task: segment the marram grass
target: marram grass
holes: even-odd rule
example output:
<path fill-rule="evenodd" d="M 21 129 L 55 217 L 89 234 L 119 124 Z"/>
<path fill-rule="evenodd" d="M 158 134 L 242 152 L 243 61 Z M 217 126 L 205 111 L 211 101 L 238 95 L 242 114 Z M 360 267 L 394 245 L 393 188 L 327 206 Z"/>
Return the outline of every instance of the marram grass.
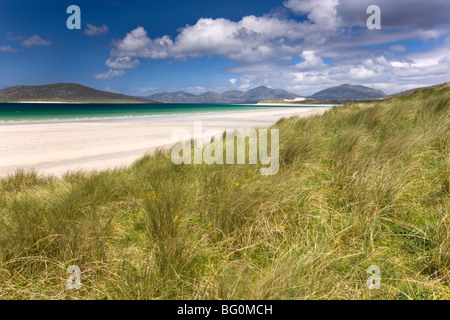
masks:
<path fill-rule="evenodd" d="M 419 91 L 409 96 L 372 104 L 350 104 L 310 118 L 283 119 L 274 127 L 280 129 L 280 171 L 275 176 L 261 176 L 256 165 L 173 165 L 168 152 L 161 151 L 141 158 L 132 167 L 94 173 L 72 172 L 59 179 L 21 171 L 0 180 L 0 299 L 450 299 L 450 209 L 450 167 L 449 150 L 450 128 L 450 84 Z M 68 265 L 78 265 L 82 272 L 80 291 L 66 289 Z M 369 276 L 366 271 L 370 265 L 379 265 L 381 272 L 381 290 L 368 290 L 366 282 Z"/>

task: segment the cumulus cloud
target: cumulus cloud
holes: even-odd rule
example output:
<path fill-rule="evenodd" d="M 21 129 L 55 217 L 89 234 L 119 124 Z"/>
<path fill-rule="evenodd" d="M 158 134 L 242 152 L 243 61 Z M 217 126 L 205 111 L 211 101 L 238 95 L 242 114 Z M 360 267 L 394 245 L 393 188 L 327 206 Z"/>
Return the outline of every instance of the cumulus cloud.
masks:
<path fill-rule="evenodd" d="M 359 80 L 364 80 L 372 78 L 376 75 L 375 71 L 369 69 L 365 69 L 367 68 L 363 66 L 359 66 L 355 67 L 351 67 L 348 75 L 350 79 Z"/>
<path fill-rule="evenodd" d="M 168 35 L 153 39 L 149 38 L 146 31 L 143 27 L 138 27 L 127 34 L 124 39 L 115 41 L 110 57 L 135 57 L 155 59 L 165 59 L 172 58 L 176 59 L 209 55 L 221 55 L 237 61 L 247 62 L 260 61 L 284 55 L 292 55 L 297 53 L 299 49 L 298 44 L 289 44 L 288 42 L 299 40 L 308 33 L 308 27 L 297 21 L 282 21 L 276 18 L 248 16 L 237 22 L 221 18 L 217 19 L 205 18 L 199 19 L 195 25 L 185 27 L 173 41 Z"/>
<path fill-rule="evenodd" d="M 100 27 L 95 26 L 89 23 L 87 23 L 87 29 L 85 29 L 84 33 L 89 36 L 95 36 L 107 33 L 109 30 L 108 26 L 106 25 L 105 24 Z"/>
<path fill-rule="evenodd" d="M 26 47 L 39 46 L 50 46 L 51 44 L 51 42 L 43 39 L 39 36 L 38 35 L 34 35 L 26 39 L 22 42 L 22 45 Z"/>
<path fill-rule="evenodd" d="M 247 16 L 242 18 L 239 22 L 234 22 L 227 19 L 210 19 L 205 18 L 198 20 L 195 25 L 184 28 L 177 37 L 173 46 L 170 52 L 176 57 L 196 57 L 206 55 L 221 55 L 237 61 L 247 62 L 264 60 L 276 57 L 280 55 L 293 54 L 298 50 L 298 44 L 290 44 L 290 42 L 301 39 L 308 31 L 304 24 L 296 21 L 290 20 L 285 21 L 275 18 L 265 17 Z"/>
<path fill-rule="evenodd" d="M 168 50 L 173 44 L 172 40 L 168 36 L 164 36 L 161 38 L 157 38 L 153 40 L 148 37 L 146 30 L 142 27 L 138 27 L 127 34 L 125 38 L 114 42 L 114 47 L 111 52 L 111 56 L 116 57 L 137 57 L 155 59 L 165 59 L 169 57 Z"/>
<path fill-rule="evenodd" d="M 9 52 L 13 53 L 18 52 L 18 50 L 10 46 L 0 46 L 0 52 Z"/>
<path fill-rule="evenodd" d="M 305 60 L 302 62 L 298 63 L 295 67 L 300 70 L 316 69 L 325 67 L 326 65 L 320 57 L 316 56 L 315 52 L 313 51 L 303 51 L 301 57 Z"/>
<path fill-rule="evenodd" d="M 125 71 L 121 70 L 114 70 L 110 69 L 108 72 L 99 74 L 95 74 L 92 76 L 96 79 L 103 80 L 109 80 L 122 77 L 125 75 Z"/>

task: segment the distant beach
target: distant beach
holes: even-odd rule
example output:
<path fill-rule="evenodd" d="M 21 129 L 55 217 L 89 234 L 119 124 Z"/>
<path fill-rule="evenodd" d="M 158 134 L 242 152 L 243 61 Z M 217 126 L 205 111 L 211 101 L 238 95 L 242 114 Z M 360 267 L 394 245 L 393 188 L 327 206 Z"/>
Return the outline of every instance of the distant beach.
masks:
<path fill-rule="evenodd" d="M 0 176 L 4 176 L 20 169 L 36 169 L 42 173 L 60 176 L 69 170 L 101 170 L 130 165 L 147 152 L 151 152 L 160 147 L 169 147 L 175 143 L 171 138 L 173 132 L 178 129 L 186 129 L 192 132 L 194 121 L 203 121 L 203 131 L 214 128 L 220 130 L 259 127 L 268 127 L 283 117 L 319 115 L 330 109 L 330 107 L 317 106 L 309 107 L 296 107 L 226 106 L 206 105 L 187 106 L 183 109 L 180 105 L 164 105 L 165 111 L 156 106 L 152 106 L 152 111 L 148 115 L 142 110 L 143 106 L 133 105 L 116 106 L 116 111 L 96 106 L 83 114 L 79 114 L 78 107 L 71 106 L 63 111 L 51 113 L 49 111 L 56 106 L 42 105 L 43 109 L 41 113 L 32 113 L 30 117 L 14 114 L 14 106 L 9 106 L 9 111 L 0 112 Z M 122 113 L 124 108 L 127 115 Z"/>

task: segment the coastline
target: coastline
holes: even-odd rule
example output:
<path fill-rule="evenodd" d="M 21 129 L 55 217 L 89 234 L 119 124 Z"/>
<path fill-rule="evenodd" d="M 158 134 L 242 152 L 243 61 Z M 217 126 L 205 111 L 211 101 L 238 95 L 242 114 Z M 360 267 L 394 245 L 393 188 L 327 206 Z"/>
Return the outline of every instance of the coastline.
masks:
<path fill-rule="evenodd" d="M 278 107 L 265 109 L 241 110 L 233 112 L 225 111 L 179 115 L 172 114 L 118 118 L 77 119 L 69 121 L 64 120 L 9 123 L 5 125 L 0 125 L 0 153 L 2 157 L 0 161 L 0 177 L 13 173 L 20 169 L 28 170 L 35 169 L 44 174 L 51 174 L 61 177 L 66 171 L 83 170 L 102 170 L 131 165 L 135 161 L 147 153 L 151 153 L 158 148 L 168 148 L 177 142 L 171 139 L 172 133 L 178 129 L 187 129 L 189 133 L 193 131 L 194 121 L 202 121 L 203 131 L 214 129 L 222 131 L 229 129 L 245 129 L 271 126 L 284 117 L 298 116 L 303 117 L 322 114 L 331 108 L 329 107 L 318 108 L 314 107 L 288 107 L 282 108 Z"/>

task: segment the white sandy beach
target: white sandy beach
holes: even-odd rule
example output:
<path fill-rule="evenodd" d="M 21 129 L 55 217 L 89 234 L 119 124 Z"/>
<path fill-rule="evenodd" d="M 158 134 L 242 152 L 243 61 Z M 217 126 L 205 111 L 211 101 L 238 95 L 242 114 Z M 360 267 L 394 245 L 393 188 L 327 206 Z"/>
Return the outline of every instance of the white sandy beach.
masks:
<path fill-rule="evenodd" d="M 328 108 L 288 107 L 280 107 L 260 110 L 228 111 L 179 115 L 161 115 L 134 117 L 101 119 L 44 121 L 16 123 L 0 123 L 0 177 L 14 172 L 19 169 L 36 169 L 42 173 L 60 176 L 69 170 L 99 170 L 130 165 L 147 152 L 151 152 L 160 147 L 169 147 L 175 143 L 171 138 L 174 131 L 178 129 L 186 129 L 193 133 L 194 121 L 202 121 L 203 132 L 212 129 L 220 130 L 259 127 L 267 127 L 273 124 L 279 119 L 296 115 L 301 117 L 324 113 Z"/>

